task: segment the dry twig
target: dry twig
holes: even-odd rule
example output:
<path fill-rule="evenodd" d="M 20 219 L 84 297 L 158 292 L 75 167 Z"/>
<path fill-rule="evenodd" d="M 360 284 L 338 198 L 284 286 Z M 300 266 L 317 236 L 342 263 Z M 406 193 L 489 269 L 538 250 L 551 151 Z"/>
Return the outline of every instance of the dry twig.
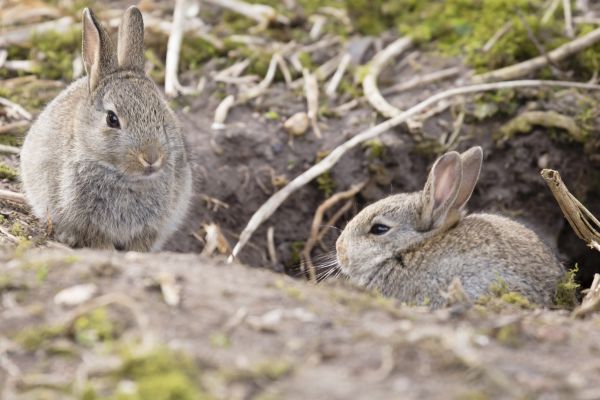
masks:
<path fill-rule="evenodd" d="M 395 41 L 374 56 L 369 66 L 369 70 L 363 81 L 363 87 L 364 95 L 372 106 L 380 113 L 387 118 L 391 118 L 399 115 L 402 111 L 388 103 L 382 95 L 377 86 L 377 78 L 384 66 L 394 58 L 412 46 L 412 39 L 408 37 L 404 37 Z"/>
<path fill-rule="evenodd" d="M 165 93 L 167 96 L 174 97 L 179 93 L 179 89 L 181 86 L 178 80 L 178 69 L 181 46 L 183 38 L 183 34 L 185 27 L 185 10 L 188 0 L 176 0 L 173 13 L 173 21 L 167 47 L 165 70 Z"/>
<path fill-rule="evenodd" d="M 314 216 L 311 228 L 311 233 L 302 251 L 303 262 L 301 265 L 302 271 L 308 270 L 309 278 L 311 282 L 316 283 L 317 279 L 316 274 L 316 270 L 311 258 L 311 254 L 313 247 L 317 244 L 319 236 L 319 230 L 321 226 L 325 212 L 339 202 L 353 197 L 366 185 L 367 181 L 354 185 L 349 189 L 345 191 L 336 193 L 324 201 L 317 209 Z"/>
<path fill-rule="evenodd" d="M 593 281 L 585 296 L 582 301 L 582 304 L 575 309 L 572 314 L 573 317 L 583 318 L 584 317 L 595 312 L 600 311 L 600 274 L 595 273 Z"/>
<path fill-rule="evenodd" d="M 0 189 L 0 200 L 7 200 L 15 202 L 22 204 L 26 204 L 25 198 L 23 194 L 3 189 Z"/>
<path fill-rule="evenodd" d="M 573 25 L 572 15 L 571 8 L 571 0 L 562 0 L 563 9 L 565 22 L 565 33 L 567 37 L 572 38 L 575 36 Z"/>
<path fill-rule="evenodd" d="M 566 87 L 593 90 L 600 90 L 600 85 L 596 85 L 576 82 L 533 80 L 520 80 L 473 85 L 453 88 L 436 94 L 417 104 L 393 118 L 389 119 L 358 134 L 334 149 L 322 160 L 295 178 L 283 188 L 271 196 L 253 215 L 240 235 L 239 239 L 227 261 L 232 262 L 246 244 L 260 224 L 270 217 L 285 200 L 298 189 L 333 167 L 345 153 L 364 141 L 372 139 L 394 127 L 395 127 L 439 102 L 446 99 L 467 94 L 493 90 L 526 87 Z"/>
<path fill-rule="evenodd" d="M 13 146 L 8 145 L 0 144 L 0 153 L 16 154 L 20 154 L 20 148 Z"/>
<path fill-rule="evenodd" d="M 460 67 L 452 67 L 446 69 L 415 77 L 406 81 L 401 82 L 383 90 L 382 93 L 388 95 L 394 93 L 402 92 L 409 90 L 428 84 L 441 80 L 456 76 L 460 73 Z"/>
<path fill-rule="evenodd" d="M 240 14 L 252 19 L 258 22 L 260 28 L 266 28 L 270 23 L 275 22 L 286 25 L 290 22 L 288 18 L 278 13 L 273 7 L 261 4 L 252 4 L 239 0 L 205 0 L 208 2 Z"/>
<path fill-rule="evenodd" d="M 472 79 L 473 83 L 480 83 L 504 80 L 515 79 L 529 74 L 536 70 L 548 65 L 550 60 L 556 63 L 593 45 L 600 41 L 600 27 L 583 36 L 578 38 L 555 49 L 546 54 L 531 59 L 527 61 L 475 76 Z"/>
<path fill-rule="evenodd" d="M 29 121 L 33 120 L 32 119 L 32 115 L 21 106 L 5 98 L 1 97 L 0 98 L 0 105 L 2 105 L 11 110 L 25 119 Z"/>
<path fill-rule="evenodd" d="M 307 68 L 303 70 L 304 82 L 304 89 L 307 102 L 307 115 L 311 124 L 315 136 L 319 139 L 323 138 L 318 124 L 317 117 L 318 117 L 319 97 L 319 92 L 317 79 L 315 75 L 310 73 Z"/>
<path fill-rule="evenodd" d="M 72 29 L 74 22 L 72 17 L 64 17 L 59 19 L 26 26 L 0 34 L 0 47 L 7 47 L 13 45 L 20 45 L 30 40 L 33 35 L 38 35 L 46 32 L 53 31 L 64 33 L 71 29 Z"/>
<path fill-rule="evenodd" d="M 340 62 L 333 76 L 327 85 L 326 89 L 325 91 L 328 97 L 333 98 L 336 96 L 336 92 L 339 85 L 342 79 L 351 60 L 351 55 L 348 53 L 344 53 L 341 58 Z"/>

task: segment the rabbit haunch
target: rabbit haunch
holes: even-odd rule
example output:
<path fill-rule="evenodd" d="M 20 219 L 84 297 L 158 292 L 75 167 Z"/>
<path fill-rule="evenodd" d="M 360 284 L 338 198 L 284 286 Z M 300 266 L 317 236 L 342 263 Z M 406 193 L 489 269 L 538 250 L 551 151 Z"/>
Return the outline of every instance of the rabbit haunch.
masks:
<path fill-rule="evenodd" d="M 482 162 L 482 151 L 480 147 L 474 147 L 461 154 L 452 151 L 440 157 L 433 165 L 426 184 L 421 192 L 393 195 L 368 206 L 353 218 L 344 229 L 336 244 L 338 264 L 342 272 L 358 285 L 378 290 L 383 294 L 411 304 L 429 303 L 432 307 L 439 307 L 445 304 L 443 293 L 455 277 L 459 278 L 468 296 L 474 300 L 487 293 L 491 285 L 503 279 L 510 290 L 517 292 L 538 305 L 552 305 L 557 283 L 563 273 L 563 269 L 556 257 L 534 232 L 513 220 L 497 215 L 478 213 L 466 216 L 464 209 L 478 180 Z"/>
<path fill-rule="evenodd" d="M 51 221 L 57 239 L 74 247 L 90 247 L 145 251 L 159 249 L 180 225 L 187 211 L 192 189 L 191 174 L 184 141 L 177 119 L 162 97 L 156 86 L 144 73 L 143 21 L 140 11 L 131 6 L 122 17 L 116 50 L 107 32 L 89 9 L 83 12 L 83 39 L 82 54 L 87 76 L 74 82 L 47 106 L 28 132 L 21 153 L 21 173 L 25 195 L 36 216 L 45 222 Z"/>

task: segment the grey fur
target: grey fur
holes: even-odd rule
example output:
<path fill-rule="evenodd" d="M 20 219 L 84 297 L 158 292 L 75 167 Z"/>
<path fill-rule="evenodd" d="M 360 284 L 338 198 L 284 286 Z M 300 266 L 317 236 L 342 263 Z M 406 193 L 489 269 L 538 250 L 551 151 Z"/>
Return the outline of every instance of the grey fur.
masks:
<path fill-rule="evenodd" d="M 141 251 L 158 250 L 180 225 L 187 211 L 192 191 L 191 174 L 183 137 L 176 117 L 163 99 L 157 87 L 143 72 L 143 22 L 139 10 L 131 6 L 124 15 L 119 34 L 119 60 L 108 34 L 89 9 L 83 12 L 84 25 L 82 53 L 88 76 L 75 81 L 50 103 L 40 115 L 27 134 L 21 153 L 21 174 L 25 195 L 36 216 L 43 221 L 51 221 L 58 240 L 74 247 L 90 247 Z M 110 109 L 119 117 L 120 129 L 107 126 L 107 113 Z"/>
<path fill-rule="evenodd" d="M 475 146 L 461 155 L 455 152 L 447 153 L 435 162 L 423 191 L 390 196 L 365 208 L 350 221 L 336 243 L 338 263 L 343 273 L 358 285 L 378 290 L 383 294 L 411 304 L 421 304 L 428 301 L 433 308 L 445 305 L 445 300 L 441 293 L 446 290 L 453 278 L 459 278 L 467 294 L 473 300 L 488 293 L 490 285 L 502 278 L 511 290 L 521 294 L 536 304 L 551 306 L 557 283 L 563 273 L 563 269 L 556 257 L 531 230 L 516 222 L 502 216 L 480 213 L 465 216 L 464 208 L 478 179 L 482 158 L 481 148 Z M 379 236 L 369 231 L 375 223 L 389 226 L 390 230 Z"/>

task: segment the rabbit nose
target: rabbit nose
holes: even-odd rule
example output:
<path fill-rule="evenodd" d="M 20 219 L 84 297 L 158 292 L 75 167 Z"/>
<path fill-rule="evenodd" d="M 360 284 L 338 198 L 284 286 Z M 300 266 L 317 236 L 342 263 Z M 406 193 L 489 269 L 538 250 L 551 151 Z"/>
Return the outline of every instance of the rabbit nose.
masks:
<path fill-rule="evenodd" d="M 164 156 L 162 152 L 156 147 L 149 147 L 139 154 L 138 157 L 139 162 L 146 168 L 158 168 L 161 166 Z"/>

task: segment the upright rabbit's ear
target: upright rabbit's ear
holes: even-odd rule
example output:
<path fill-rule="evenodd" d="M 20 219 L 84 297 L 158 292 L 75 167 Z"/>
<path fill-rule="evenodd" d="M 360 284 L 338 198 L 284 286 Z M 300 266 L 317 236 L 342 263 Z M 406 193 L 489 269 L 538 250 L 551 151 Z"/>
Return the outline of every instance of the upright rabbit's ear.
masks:
<path fill-rule="evenodd" d="M 118 36 L 118 63 L 121 68 L 144 71 L 144 31 L 143 18 L 141 13 L 137 7 L 131 6 L 126 11 L 122 19 Z"/>
<path fill-rule="evenodd" d="M 460 155 L 462 166 L 462 178 L 458 194 L 453 204 L 452 208 L 458 211 L 464 208 L 471 196 L 480 174 L 483 156 L 482 148 L 479 146 L 471 148 Z"/>
<path fill-rule="evenodd" d="M 462 172 L 460 155 L 456 152 L 452 151 L 441 156 L 434 164 L 431 170 L 427 181 L 421 195 L 422 205 L 420 227 L 424 230 L 428 230 L 440 226 L 444 223 L 449 210 L 454 203 L 458 193 L 461 184 Z"/>
<path fill-rule="evenodd" d="M 86 8 L 83 13 L 83 25 L 82 56 L 85 69 L 88 76 L 88 85 L 90 92 L 96 88 L 102 77 L 112 72 L 116 69 L 116 59 L 113 45 L 107 32 L 90 9 Z"/>

